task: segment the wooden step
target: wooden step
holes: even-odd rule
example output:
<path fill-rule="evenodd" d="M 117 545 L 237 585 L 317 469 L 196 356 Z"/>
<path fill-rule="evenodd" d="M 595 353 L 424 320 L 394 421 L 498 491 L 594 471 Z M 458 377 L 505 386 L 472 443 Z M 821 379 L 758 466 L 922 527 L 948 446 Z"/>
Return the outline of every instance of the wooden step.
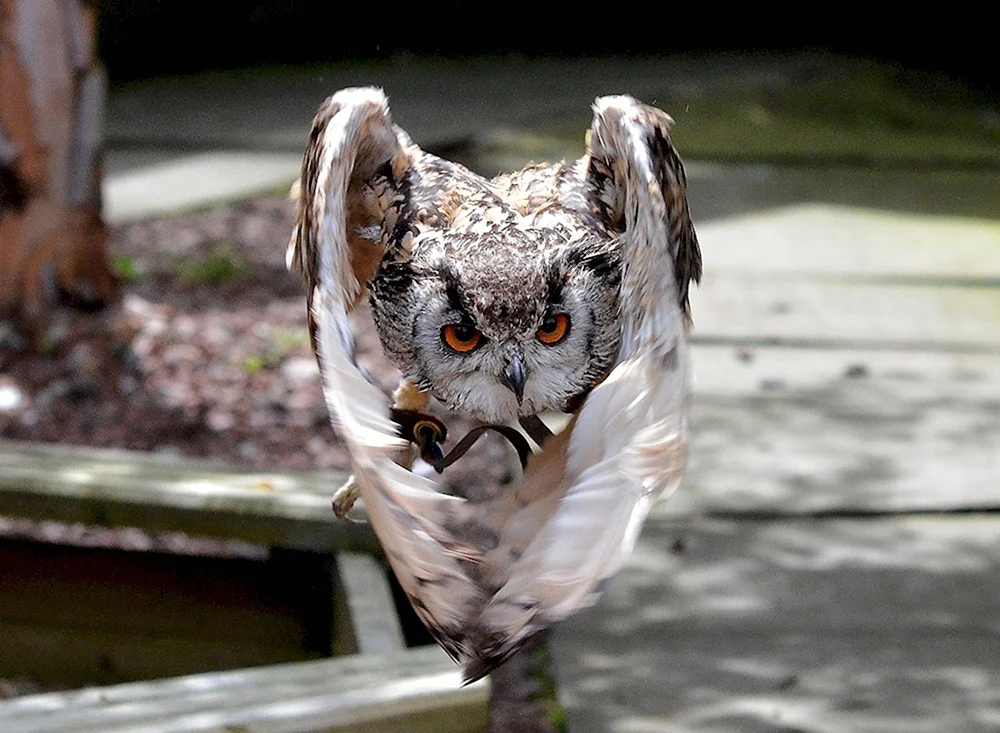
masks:
<path fill-rule="evenodd" d="M 0 703 L 0 729 L 8 733 L 392 733 L 478 733 L 487 730 L 489 687 L 485 680 L 462 688 L 460 669 L 436 646 L 396 652 L 204 674 L 63 693 L 36 695 Z"/>

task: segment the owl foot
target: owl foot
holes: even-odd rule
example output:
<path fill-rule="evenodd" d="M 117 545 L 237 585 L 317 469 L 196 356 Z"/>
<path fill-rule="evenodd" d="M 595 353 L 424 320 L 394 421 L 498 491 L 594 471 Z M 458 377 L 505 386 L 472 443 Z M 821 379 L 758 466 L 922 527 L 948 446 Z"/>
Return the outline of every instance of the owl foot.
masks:
<path fill-rule="evenodd" d="M 429 404 L 430 398 L 429 392 L 420 390 L 415 383 L 408 379 L 402 379 L 396 389 L 393 395 L 393 403 L 392 407 L 399 410 L 414 412 L 422 412 L 426 410 Z"/>
<path fill-rule="evenodd" d="M 356 482 L 355 478 L 352 474 L 348 479 L 335 493 L 332 502 L 333 512 L 338 519 L 351 523 L 358 524 L 366 524 L 365 520 L 358 520 L 348 516 L 348 512 L 351 510 L 360 494 L 360 488 Z"/>

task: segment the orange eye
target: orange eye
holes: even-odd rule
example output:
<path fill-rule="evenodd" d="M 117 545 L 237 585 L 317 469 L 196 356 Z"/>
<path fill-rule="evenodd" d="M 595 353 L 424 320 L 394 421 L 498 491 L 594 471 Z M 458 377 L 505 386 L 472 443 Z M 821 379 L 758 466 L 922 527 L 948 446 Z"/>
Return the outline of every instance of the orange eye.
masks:
<path fill-rule="evenodd" d="M 546 345 L 553 345 L 559 342 L 565 338 L 569 331 L 569 317 L 564 314 L 554 314 L 546 316 L 536 334 L 539 340 Z"/>
<path fill-rule="evenodd" d="M 457 352 L 464 353 L 470 352 L 476 348 L 482 341 L 482 333 L 472 325 L 468 324 L 449 324 L 442 329 L 442 339 L 448 347 Z"/>

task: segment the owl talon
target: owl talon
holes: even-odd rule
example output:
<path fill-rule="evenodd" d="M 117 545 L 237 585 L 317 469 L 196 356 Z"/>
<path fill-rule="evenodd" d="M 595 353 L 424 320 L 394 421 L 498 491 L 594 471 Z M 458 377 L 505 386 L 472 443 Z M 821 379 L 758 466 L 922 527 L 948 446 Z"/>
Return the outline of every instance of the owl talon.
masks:
<path fill-rule="evenodd" d="M 355 524 L 367 524 L 366 521 L 353 518 L 347 515 L 353 507 L 360 494 L 360 488 L 357 484 L 353 475 L 335 492 L 332 502 L 332 508 L 336 517 L 340 520 Z"/>

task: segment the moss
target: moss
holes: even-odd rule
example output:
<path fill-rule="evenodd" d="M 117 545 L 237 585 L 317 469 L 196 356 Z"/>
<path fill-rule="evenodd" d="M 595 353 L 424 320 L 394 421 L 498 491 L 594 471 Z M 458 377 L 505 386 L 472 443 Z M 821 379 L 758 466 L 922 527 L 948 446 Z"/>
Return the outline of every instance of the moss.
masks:
<path fill-rule="evenodd" d="M 111 269 L 124 283 L 135 283 L 139 278 L 139 269 L 134 259 L 124 256 L 116 256 L 111 259 Z"/>
<path fill-rule="evenodd" d="M 225 242 L 218 242 L 209 246 L 207 255 L 204 259 L 194 260 L 187 259 L 175 261 L 175 270 L 178 277 L 183 281 L 191 285 L 218 285 L 235 281 L 244 276 L 247 270 L 246 264 L 239 257 L 232 244 Z"/>
<path fill-rule="evenodd" d="M 542 715 L 556 733 L 565 733 L 568 729 L 565 711 L 559 702 L 556 682 L 553 670 L 553 662 L 551 654 L 547 646 L 548 639 L 546 635 L 534 648 L 531 669 L 531 673 L 538 684 L 538 691 L 532 698 L 542 711 Z"/>

